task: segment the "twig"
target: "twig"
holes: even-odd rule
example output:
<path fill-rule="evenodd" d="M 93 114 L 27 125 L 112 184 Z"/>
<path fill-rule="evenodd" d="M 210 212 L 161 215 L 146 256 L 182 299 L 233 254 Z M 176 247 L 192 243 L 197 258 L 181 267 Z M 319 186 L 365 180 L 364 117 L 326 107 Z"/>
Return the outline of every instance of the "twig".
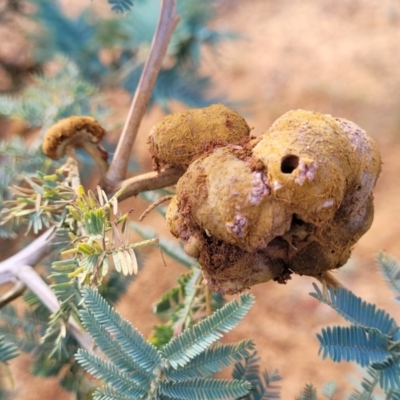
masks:
<path fill-rule="evenodd" d="M 0 298 L 0 308 L 4 307 L 5 306 L 14 300 L 22 295 L 26 289 L 26 285 L 19 281 L 17 281 L 12 288 L 3 295 Z"/>
<path fill-rule="evenodd" d="M 173 167 L 158 172 L 154 171 L 126 179 L 114 187 L 112 192 L 107 194 L 113 194 L 118 191 L 121 187 L 125 186 L 126 188 L 119 197 L 120 202 L 121 201 L 130 197 L 135 196 L 142 192 L 164 188 L 176 184 L 179 179 L 183 174 L 184 170 L 180 168 Z"/>
<path fill-rule="evenodd" d="M 326 272 L 320 276 L 316 276 L 314 277 L 324 285 L 322 286 L 327 288 L 327 287 L 331 286 L 336 289 L 338 287 L 344 288 L 344 285 L 331 274 L 333 273 L 327 272 Z"/>
<path fill-rule="evenodd" d="M 175 10 L 176 4 L 175 0 L 163 0 L 161 6 L 160 17 L 155 35 L 154 35 L 150 51 L 149 56 L 146 62 L 137 88 L 115 153 L 104 183 L 107 190 L 107 186 L 112 186 L 121 181 L 125 178 L 132 148 L 142 119 L 144 114 L 165 55 L 173 32 L 179 20 Z"/>
<path fill-rule="evenodd" d="M 206 285 L 205 287 L 206 303 L 206 313 L 207 317 L 211 316 L 212 314 L 212 293 L 210 287 Z"/>
<path fill-rule="evenodd" d="M 160 198 L 154 202 L 149 205 L 149 206 L 142 214 L 139 218 L 138 220 L 141 221 L 156 207 L 164 202 L 169 200 L 172 199 L 173 195 L 167 195 Z"/>

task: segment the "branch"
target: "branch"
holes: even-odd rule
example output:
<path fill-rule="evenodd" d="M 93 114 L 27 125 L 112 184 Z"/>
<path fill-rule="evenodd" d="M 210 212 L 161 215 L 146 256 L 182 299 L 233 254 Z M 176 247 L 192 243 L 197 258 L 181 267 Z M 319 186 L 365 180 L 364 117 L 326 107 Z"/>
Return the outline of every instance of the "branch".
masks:
<path fill-rule="evenodd" d="M 159 189 L 176 184 L 179 179 L 183 174 L 184 170 L 180 168 L 174 167 L 157 172 L 155 171 L 146 173 L 133 177 L 127 179 L 118 184 L 110 194 L 113 194 L 125 185 L 126 188 L 119 197 L 119 202 L 130 197 L 135 196 L 142 192 Z"/>
<path fill-rule="evenodd" d="M 331 272 L 325 272 L 325 273 L 319 276 L 314 276 L 318 281 L 322 283 L 324 288 L 331 286 L 335 289 L 338 287 L 344 288 L 345 286 L 338 280 L 333 276 Z"/>
<path fill-rule="evenodd" d="M 163 0 L 161 7 L 160 17 L 155 35 L 154 35 L 150 51 L 149 56 L 146 62 L 137 88 L 115 153 L 111 164 L 106 176 L 105 185 L 111 187 L 125 178 L 132 149 L 142 119 L 145 113 L 150 96 L 158 75 L 172 35 L 176 26 L 179 21 L 179 16 L 175 13 L 176 0 Z"/>

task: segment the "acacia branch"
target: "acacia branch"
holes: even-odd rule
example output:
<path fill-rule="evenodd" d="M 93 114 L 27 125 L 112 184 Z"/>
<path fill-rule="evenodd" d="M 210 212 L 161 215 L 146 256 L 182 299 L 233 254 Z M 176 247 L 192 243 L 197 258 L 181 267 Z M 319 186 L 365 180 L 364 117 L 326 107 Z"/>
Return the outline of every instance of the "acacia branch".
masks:
<path fill-rule="evenodd" d="M 175 12 L 176 0 L 163 0 L 161 6 L 160 17 L 155 35 L 154 35 L 150 51 L 149 56 L 146 62 L 137 88 L 122 132 L 111 164 L 106 176 L 105 185 L 113 187 L 116 183 L 120 182 L 125 178 L 132 148 L 142 119 L 144 115 L 155 83 L 163 62 L 171 37 L 176 26 L 179 21 L 179 17 Z"/>
<path fill-rule="evenodd" d="M 164 188 L 176 184 L 179 179 L 183 174 L 184 170 L 180 168 L 174 167 L 163 170 L 159 172 L 153 171 L 129 178 L 123 181 L 116 186 L 112 193 L 113 194 L 125 185 L 125 189 L 119 197 L 120 202 L 130 197 L 135 196 L 142 192 Z"/>

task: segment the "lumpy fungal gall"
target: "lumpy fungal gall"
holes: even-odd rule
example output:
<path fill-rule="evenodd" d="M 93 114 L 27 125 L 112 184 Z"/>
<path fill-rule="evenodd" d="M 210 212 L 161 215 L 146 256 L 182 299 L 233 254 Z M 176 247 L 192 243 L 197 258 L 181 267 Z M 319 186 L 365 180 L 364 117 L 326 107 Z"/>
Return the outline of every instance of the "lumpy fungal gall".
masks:
<path fill-rule="evenodd" d="M 221 104 L 216 104 L 205 108 L 195 109 L 169 115 L 165 117 L 151 129 L 148 139 L 149 150 L 152 156 L 155 168 L 158 169 L 164 165 L 177 166 L 185 168 L 198 156 L 204 151 L 208 150 L 210 144 L 217 143 L 219 146 L 237 142 L 249 135 L 250 129 L 243 117 L 233 110 Z"/>
<path fill-rule="evenodd" d="M 187 157 L 188 168 L 177 184 L 176 194 L 171 203 L 167 215 L 167 223 L 172 233 L 183 240 L 187 253 L 198 259 L 208 283 L 213 289 L 227 293 L 239 292 L 254 284 L 274 279 L 280 282 L 286 281 L 291 273 L 314 276 L 320 276 L 328 271 L 342 266 L 349 258 L 352 246 L 371 226 L 373 215 L 372 191 L 381 168 L 380 156 L 375 144 L 362 129 L 352 122 L 313 112 L 297 110 L 284 114 L 259 138 L 220 147 L 193 160 Z"/>

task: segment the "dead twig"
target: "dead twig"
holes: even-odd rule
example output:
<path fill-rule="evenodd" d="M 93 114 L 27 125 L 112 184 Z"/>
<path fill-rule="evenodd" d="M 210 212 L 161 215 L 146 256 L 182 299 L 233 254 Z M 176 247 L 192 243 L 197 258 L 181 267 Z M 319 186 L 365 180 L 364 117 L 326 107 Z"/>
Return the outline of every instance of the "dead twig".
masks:
<path fill-rule="evenodd" d="M 344 285 L 332 275 L 333 274 L 329 272 L 325 272 L 325 273 L 319 276 L 315 276 L 316 279 L 322 283 L 324 289 L 330 287 L 328 286 L 332 286 L 335 290 L 338 287 L 344 288 Z"/>
<path fill-rule="evenodd" d="M 120 202 L 130 197 L 135 196 L 142 192 L 164 188 L 176 184 L 185 171 L 181 168 L 173 167 L 158 172 L 154 171 L 146 173 L 124 180 L 114 187 L 112 192 L 107 194 L 112 195 L 125 185 L 125 189 L 119 197 Z"/>
<path fill-rule="evenodd" d="M 170 200 L 174 195 L 167 195 L 160 198 L 156 201 L 149 205 L 149 206 L 142 214 L 139 218 L 138 220 L 141 221 L 156 207 L 166 201 Z"/>
<path fill-rule="evenodd" d="M 22 295 L 26 289 L 26 285 L 19 281 L 17 281 L 12 288 L 3 295 L 0 298 L 0 308 L 2 308 L 14 300 Z"/>

